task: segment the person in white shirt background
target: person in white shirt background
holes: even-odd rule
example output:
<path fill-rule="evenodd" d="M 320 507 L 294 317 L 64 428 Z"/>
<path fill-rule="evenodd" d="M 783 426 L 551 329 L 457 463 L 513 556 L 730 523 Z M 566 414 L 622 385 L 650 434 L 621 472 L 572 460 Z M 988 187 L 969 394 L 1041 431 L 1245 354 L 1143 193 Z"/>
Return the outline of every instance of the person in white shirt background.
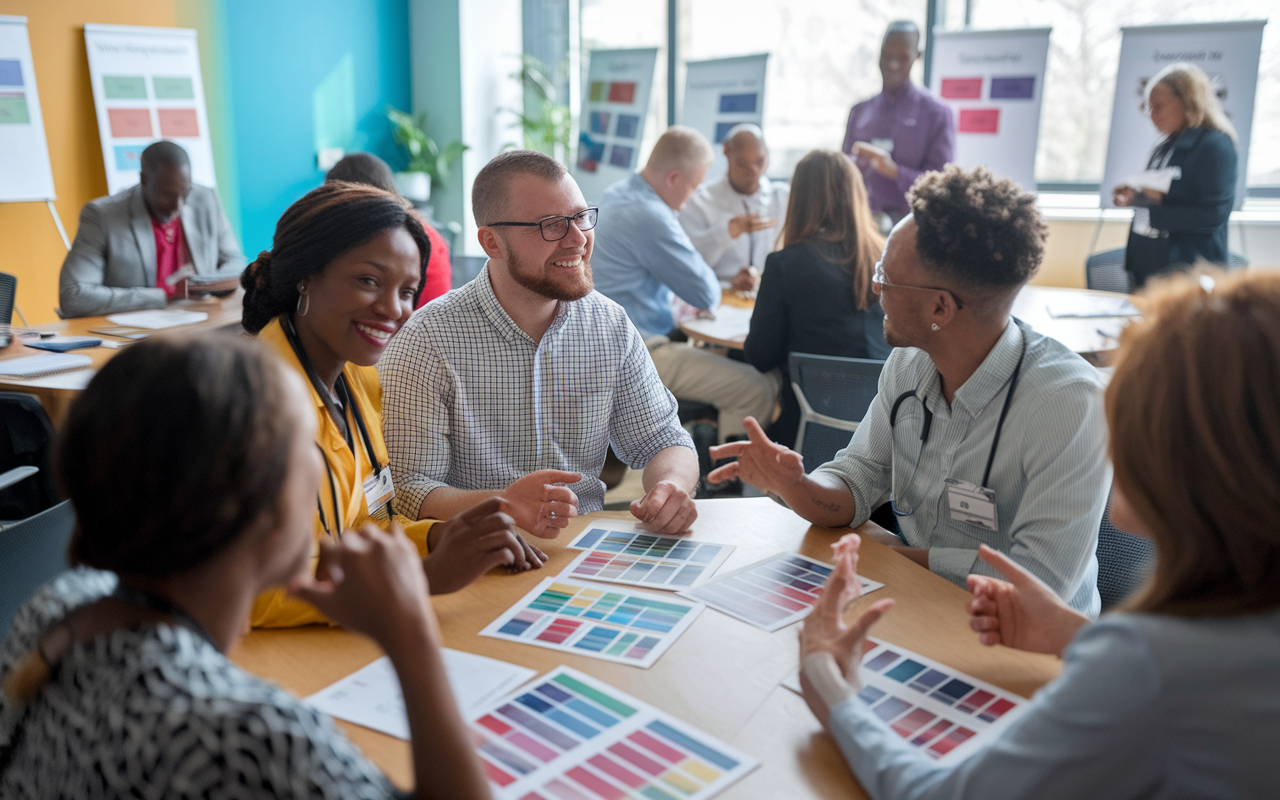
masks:
<path fill-rule="evenodd" d="M 765 257 L 774 250 L 785 215 L 789 194 L 789 185 L 765 177 L 770 155 L 760 127 L 745 122 L 730 129 L 722 142 L 729 169 L 725 175 L 701 187 L 680 213 L 679 220 L 695 247 L 720 279 L 739 291 L 755 291 L 758 287 Z"/>

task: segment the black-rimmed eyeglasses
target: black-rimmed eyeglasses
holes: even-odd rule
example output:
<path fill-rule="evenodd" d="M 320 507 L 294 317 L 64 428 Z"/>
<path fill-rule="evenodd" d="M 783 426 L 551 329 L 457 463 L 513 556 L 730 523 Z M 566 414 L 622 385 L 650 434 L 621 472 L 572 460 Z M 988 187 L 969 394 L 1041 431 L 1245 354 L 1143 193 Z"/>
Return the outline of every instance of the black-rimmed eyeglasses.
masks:
<path fill-rule="evenodd" d="M 544 240 L 551 242 L 558 241 L 566 237 L 569 231 L 570 222 L 580 231 L 589 231 L 596 226 L 599 211 L 597 207 L 591 207 L 571 216 L 552 216 L 536 222 L 501 222 L 489 223 L 488 227 L 503 226 L 528 227 L 539 227 Z"/>

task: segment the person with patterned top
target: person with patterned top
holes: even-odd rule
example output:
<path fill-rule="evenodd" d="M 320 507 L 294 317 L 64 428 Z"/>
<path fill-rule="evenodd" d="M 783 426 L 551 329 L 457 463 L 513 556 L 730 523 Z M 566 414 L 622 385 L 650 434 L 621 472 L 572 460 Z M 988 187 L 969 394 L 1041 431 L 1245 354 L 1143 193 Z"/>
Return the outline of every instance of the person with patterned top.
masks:
<path fill-rule="evenodd" d="M 244 631 L 256 596 L 267 588 L 284 585 L 344 626 L 374 639 L 388 654 L 403 687 L 419 798 L 488 798 L 489 787 L 449 687 L 424 571 L 408 538 L 370 525 L 321 545 L 322 575 L 310 577 L 315 490 L 324 470 L 314 440 L 318 421 L 303 381 L 266 348 L 252 340 L 207 334 L 153 338 L 123 351 L 98 373 L 70 410 L 57 442 L 58 479 L 74 506 L 78 523 L 68 553 L 79 569 L 59 576 L 23 606 L 0 650 L 0 797 L 379 798 L 403 796 L 325 716 L 288 693 L 242 671 L 225 657 Z"/>

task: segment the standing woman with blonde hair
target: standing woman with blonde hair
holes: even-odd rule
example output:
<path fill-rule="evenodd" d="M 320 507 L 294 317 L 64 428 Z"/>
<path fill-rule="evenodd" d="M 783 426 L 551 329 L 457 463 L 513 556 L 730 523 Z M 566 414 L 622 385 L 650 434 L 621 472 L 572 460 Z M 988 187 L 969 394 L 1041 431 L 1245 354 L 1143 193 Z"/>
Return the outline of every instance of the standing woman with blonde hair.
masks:
<path fill-rule="evenodd" d="M 1238 163 L 1236 131 L 1222 109 L 1208 76 L 1196 65 L 1175 62 L 1158 72 L 1148 84 L 1145 105 L 1154 126 L 1163 136 L 1150 157 L 1147 171 L 1169 170 L 1173 177 L 1167 192 L 1118 185 L 1112 195 L 1117 206 L 1136 208 L 1127 246 L 1125 268 L 1132 275 L 1134 289 L 1140 288 L 1151 276 L 1171 270 L 1176 265 L 1190 265 L 1201 259 L 1225 266 L 1228 258 L 1228 220 L 1234 205 Z"/>
<path fill-rule="evenodd" d="M 794 445 L 800 416 L 799 404 L 785 376 L 789 352 L 848 357 L 884 359 L 890 353 L 883 334 L 883 312 L 871 289 L 872 274 L 885 242 L 872 216 L 862 177 L 849 159 L 837 151 L 814 150 L 796 165 L 779 249 L 767 257 L 745 347 L 745 359 L 763 373 L 776 368 L 783 370 L 782 414 L 770 429 L 770 437 L 789 447 Z"/>

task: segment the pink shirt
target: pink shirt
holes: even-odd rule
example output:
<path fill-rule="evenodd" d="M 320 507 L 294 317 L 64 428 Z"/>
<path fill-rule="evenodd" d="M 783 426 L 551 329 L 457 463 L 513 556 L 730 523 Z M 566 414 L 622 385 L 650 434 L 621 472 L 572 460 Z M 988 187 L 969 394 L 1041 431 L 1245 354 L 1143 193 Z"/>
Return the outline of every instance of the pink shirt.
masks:
<path fill-rule="evenodd" d="M 165 280 L 190 260 L 187 254 L 180 217 L 176 217 L 168 223 L 160 223 L 152 217 L 152 224 L 155 237 L 157 257 L 156 270 L 156 286 L 165 290 L 167 296 L 171 299 L 177 296 L 180 290 L 178 285 L 168 286 Z"/>

